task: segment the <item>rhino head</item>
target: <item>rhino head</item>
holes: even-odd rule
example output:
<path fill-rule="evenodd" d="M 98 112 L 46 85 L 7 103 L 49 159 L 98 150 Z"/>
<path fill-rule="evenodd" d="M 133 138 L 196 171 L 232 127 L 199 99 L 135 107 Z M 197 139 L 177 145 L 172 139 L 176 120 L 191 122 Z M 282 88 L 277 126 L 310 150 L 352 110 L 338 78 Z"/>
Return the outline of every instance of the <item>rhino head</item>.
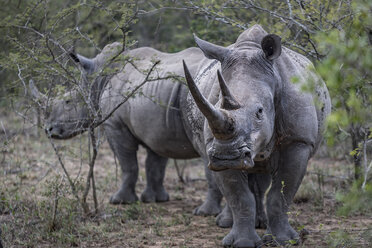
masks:
<path fill-rule="evenodd" d="M 81 67 L 83 72 L 81 81 L 78 86 L 81 90 L 72 90 L 66 93 L 61 97 L 52 99 L 48 99 L 48 97 L 39 91 L 31 79 L 29 85 L 31 95 L 35 101 L 39 103 L 39 106 L 44 107 L 44 111 L 43 111 L 45 120 L 44 127 L 47 134 L 54 139 L 69 139 L 83 132 L 88 127 L 91 122 L 90 113 L 88 104 L 95 105 L 91 102 L 91 98 L 86 94 L 82 92 L 88 93 L 89 84 L 88 84 L 86 76 L 94 71 L 95 65 L 94 59 L 89 59 L 77 54 L 70 54 L 71 58 Z"/>
<path fill-rule="evenodd" d="M 57 139 L 69 139 L 83 132 L 95 121 L 99 121 L 99 116 L 100 110 L 99 103 L 101 95 L 108 81 L 114 75 L 104 72 L 105 68 L 117 66 L 121 68 L 122 62 L 113 61 L 122 51 L 122 44 L 118 42 L 113 43 L 105 46 L 102 51 L 95 58 L 90 59 L 78 54 L 72 53 L 69 54 L 71 58 L 81 70 L 81 77 L 80 82 L 76 85 L 74 89 L 66 93 L 60 98 L 49 99 L 39 91 L 31 81 L 30 86 L 31 94 L 36 101 L 40 103 L 39 106 L 49 106 L 43 111 L 45 115 L 45 132 L 51 137 Z M 88 80 L 89 74 L 97 73 L 89 78 L 95 78 L 90 83 Z"/>
<path fill-rule="evenodd" d="M 198 89 L 185 63 L 184 68 L 187 83 L 197 106 L 206 119 L 208 124 L 204 128 L 204 136 L 209 163 L 209 168 L 216 171 L 228 169 L 238 169 L 249 170 L 254 167 L 254 160 L 265 159 L 264 151 L 271 143 L 274 132 L 275 114 L 275 93 L 278 86 L 279 76 L 274 67 L 274 61 L 281 55 L 281 39 L 278 35 L 268 34 L 262 38 L 261 44 L 252 42 L 239 41 L 229 48 L 221 47 L 195 37 L 196 42 L 207 58 L 219 60 L 221 64 L 221 71 L 217 70 L 217 76 L 212 79 L 218 81 L 220 89 L 219 99 L 215 105 L 211 104 Z"/>

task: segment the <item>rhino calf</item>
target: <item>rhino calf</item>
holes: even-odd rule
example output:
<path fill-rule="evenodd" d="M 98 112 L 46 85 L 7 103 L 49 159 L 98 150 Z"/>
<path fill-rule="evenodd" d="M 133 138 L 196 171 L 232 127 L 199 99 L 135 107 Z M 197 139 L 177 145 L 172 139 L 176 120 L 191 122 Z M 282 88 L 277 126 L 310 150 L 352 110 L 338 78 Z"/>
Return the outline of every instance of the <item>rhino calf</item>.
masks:
<path fill-rule="evenodd" d="M 201 63 L 196 75 L 188 70 L 187 61 L 184 61 L 185 76 L 190 90 L 184 114 L 187 118 L 187 130 L 192 130 L 188 135 L 199 153 L 208 159 L 208 167 L 212 171 L 220 190 L 226 198 L 227 205 L 217 219 L 220 226 L 232 226 L 231 232 L 223 239 L 223 246 L 244 247 L 260 247 L 263 241 L 283 245 L 290 240 L 299 240 L 299 235 L 288 222 L 288 209 L 305 174 L 308 161 L 315 152 L 322 139 L 324 122 L 331 109 L 329 94 L 324 82 L 311 70 L 312 63 L 303 56 L 282 46 L 280 36 L 266 33 L 258 24 L 242 33 L 234 44 L 226 48 L 208 42 L 195 37 L 196 42 L 206 57 Z M 271 183 L 266 203 L 267 221 L 267 230 L 262 240 L 256 233 L 255 226 L 257 219 L 257 205 L 263 204 L 255 199 L 260 190 L 254 190 L 255 186 L 251 176 L 259 174 L 266 175 L 257 180 L 266 187 Z M 303 84 L 314 84 L 314 92 L 303 92 L 301 88 Z M 290 81 L 294 76 L 299 81 L 295 84 Z"/>

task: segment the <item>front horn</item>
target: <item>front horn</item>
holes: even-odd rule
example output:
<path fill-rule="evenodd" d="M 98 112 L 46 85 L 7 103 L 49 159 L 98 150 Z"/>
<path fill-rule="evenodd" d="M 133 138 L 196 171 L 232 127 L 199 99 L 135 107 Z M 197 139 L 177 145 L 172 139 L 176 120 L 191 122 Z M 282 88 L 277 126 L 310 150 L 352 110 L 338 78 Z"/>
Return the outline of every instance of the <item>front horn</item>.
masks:
<path fill-rule="evenodd" d="M 219 139 L 225 139 L 229 138 L 232 130 L 232 119 L 230 118 L 220 110 L 214 107 L 201 93 L 195 83 L 192 77 L 184 60 L 183 59 L 183 64 L 186 80 L 190 91 L 197 106 L 202 113 L 206 118 L 214 136 Z"/>

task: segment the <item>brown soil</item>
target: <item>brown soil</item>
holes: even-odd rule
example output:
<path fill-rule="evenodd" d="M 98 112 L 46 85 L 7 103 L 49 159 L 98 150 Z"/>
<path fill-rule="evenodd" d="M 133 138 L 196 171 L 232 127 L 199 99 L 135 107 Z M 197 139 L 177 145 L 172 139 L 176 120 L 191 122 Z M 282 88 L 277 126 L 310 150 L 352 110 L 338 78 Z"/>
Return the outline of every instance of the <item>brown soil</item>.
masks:
<path fill-rule="evenodd" d="M 50 188 L 48 183 L 56 179 L 56 175 L 64 175 L 48 140 L 44 137 L 26 136 L 22 134 L 13 137 L 10 144 L 2 147 L 2 158 L 0 154 L 0 226 L 3 232 L 2 237 L 5 247 L 68 247 L 72 246 L 87 247 L 221 247 L 222 238 L 230 231 L 216 226 L 214 217 L 201 217 L 192 215 L 193 209 L 202 203 L 205 196 L 207 185 L 200 160 L 178 161 L 179 166 L 187 165 L 183 176 L 185 183 L 179 181 L 173 160 L 169 161 L 164 184 L 170 196 L 170 202 L 149 204 L 138 203 L 131 205 L 113 206 L 108 203 L 109 198 L 120 186 L 120 171 L 115 166 L 113 155 L 107 144 L 103 144 L 99 153 L 95 170 L 99 207 L 99 215 L 89 219 L 76 216 L 68 223 L 72 225 L 70 229 L 60 223 L 55 229 L 47 229 L 54 202 L 52 196 L 47 197 L 44 192 Z M 304 233 L 308 232 L 302 241 L 301 247 L 371 247 L 371 240 L 372 218 L 366 216 L 340 217 L 336 215 L 337 204 L 335 200 L 335 192 L 347 184 L 348 168 L 344 161 L 336 161 L 328 159 L 314 159 L 309 164 L 309 168 L 302 187 L 291 209 L 290 215 L 293 226 Z M 56 142 L 62 154 L 69 172 L 74 176 L 79 175 L 82 181 L 86 179 L 87 165 L 87 138 Z M 139 158 L 140 171 L 136 191 L 139 196 L 146 185 L 144 167 L 145 151 L 140 149 Z M 80 150 L 82 146 L 84 164 L 80 167 Z M 57 215 L 70 216 L 62 210 L 57 208 Z M 339 234 L 345 241 L 336 240 Z M 264 230 L 258 230 L 259 235 L 263 235 Z M 73 200 L 71 195 L 65 197 Z M 92 198 L 88 202 L 92 206 Z M 63 206 L 62 199 L 59 206 Z"/>

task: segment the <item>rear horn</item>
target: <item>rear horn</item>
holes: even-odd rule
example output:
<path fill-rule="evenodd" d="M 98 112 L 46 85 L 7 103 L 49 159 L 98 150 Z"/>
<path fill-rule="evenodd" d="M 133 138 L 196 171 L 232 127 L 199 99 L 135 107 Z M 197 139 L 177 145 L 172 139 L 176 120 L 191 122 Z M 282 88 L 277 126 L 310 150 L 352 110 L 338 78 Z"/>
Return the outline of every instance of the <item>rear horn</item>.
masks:
<path fill-rule="evenodd" d="M 229 89 L 220 71 L 221 70 L 217 70 L 218 79 L 221 90 L 222 96 L 222 108 L 228 110 L 234 110 L 240 108 L 241 106 L 238 101 L 234 98 Z"/>

